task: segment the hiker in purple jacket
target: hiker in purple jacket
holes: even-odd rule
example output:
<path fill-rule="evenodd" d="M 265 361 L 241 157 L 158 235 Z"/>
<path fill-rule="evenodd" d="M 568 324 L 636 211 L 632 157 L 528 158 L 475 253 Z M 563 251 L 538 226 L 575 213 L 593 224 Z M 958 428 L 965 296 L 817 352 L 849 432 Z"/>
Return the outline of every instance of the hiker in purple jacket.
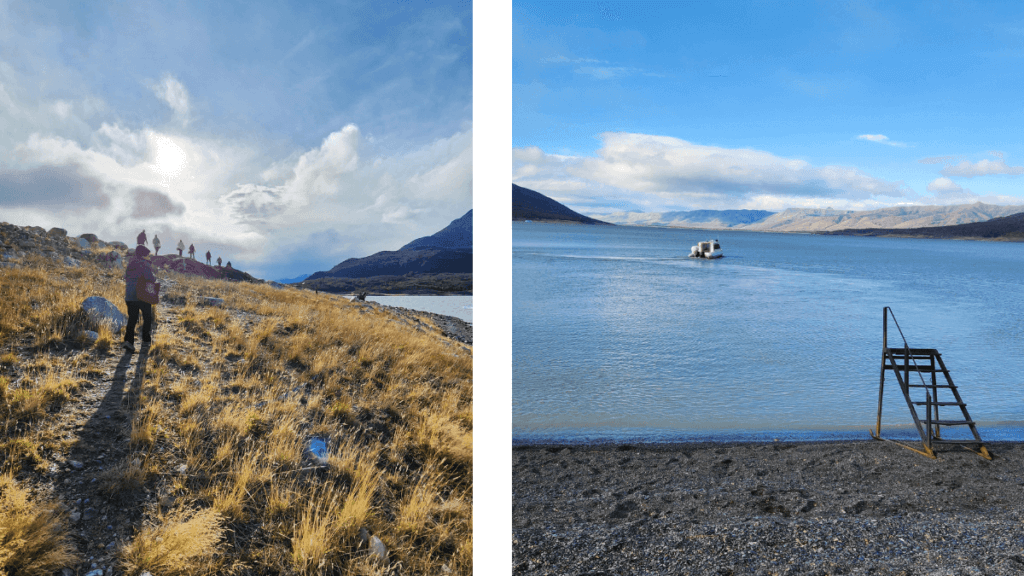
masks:
<path fill-rule="evenodd" d="M 140 245 L 146 245 L 147 243 L 147 237 L 144 229 L 138 236 L 137 239 L 137 244 Z"/>
<path fill-rule="evenodd" d="M 190 256 L 194 261 L 195 259 L 195 249 L 194 244 L 190 244 L 189 248 L 189 252 Z"/>
<path fill-rule="evenodd" d="M 205 255 L 206 257 L 207 264 L 210 265 L 212 264 L 211 258 L 212 256 L 210 251 L 207 251 Z"/>
<path fill-rule="evenodd" d="M 141 278 L 155 282 L 155 277 L 149 257 L 150 251 L 144 246 L 139 246 L 135 249 L 135 253 L 126 267 L 125 280 L 126 285 L 125 300 L 128 311 L 128 321 L 125 331 L 124 340 L 122 347 L 130 353 L 134 353 L 135 328 L 140 312 L 143 318 L 142 327 L 142 336 L 143 346 L 148 346 L 151 340 L 153 318 L 152 305 L 139 299 L 136 292 L 136 286 Z"/>

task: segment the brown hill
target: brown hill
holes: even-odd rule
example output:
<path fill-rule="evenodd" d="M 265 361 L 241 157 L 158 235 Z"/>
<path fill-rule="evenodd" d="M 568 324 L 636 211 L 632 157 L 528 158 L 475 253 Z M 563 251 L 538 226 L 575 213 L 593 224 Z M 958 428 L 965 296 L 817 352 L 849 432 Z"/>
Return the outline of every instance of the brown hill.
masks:
<path fill-rule="evenodd" d="M 1008 216 L 995 218 L 987 221 L 948 226 L 923 227 L 908 229 L 850 229 L 846 230 L 822 232 L 822 234 L 843 235 L 901 237 L 949 239 L 976 239 L 1014 241 L 1024 241 L 1024 212 Z"/>

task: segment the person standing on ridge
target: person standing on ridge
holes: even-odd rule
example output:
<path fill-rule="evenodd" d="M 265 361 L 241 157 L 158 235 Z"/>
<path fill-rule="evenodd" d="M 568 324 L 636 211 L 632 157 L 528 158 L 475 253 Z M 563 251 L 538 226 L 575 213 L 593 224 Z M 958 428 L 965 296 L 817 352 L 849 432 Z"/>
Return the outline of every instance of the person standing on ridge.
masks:
<path fill-rule="evenodd" d="M 144 229 L 138 236 L 137 239 L 137 244 L 140 245 L 146 245 L 147 243 L 147 237 Z"/>
<path fill-rule="evenodd" d="M 194 260 L 195 260 L 195 249 L 194 244 L 190 244 L 189 249 L 190 258 Z"/>
<path fill-rule="evenodd" d="M 207 266 L 208 265 L 212 265 L 211 256 L 212 256 L 210 251 L 208 250 L 205 255 L 206 257 Z"/>
<path fill-rule="evenodd" d="M 183 257 L 183 252 L 185 248 L 185 245 L 184 245 L 182 240 L 179 240 L 179 242 L 177 246 L 177 250 L 179 251 L 179 257 Z"/>
<path fill-rule="evenodd" d="M 159 240 L 158 236 L 155 235 L 153 241 L 153 246 L 155 250 L 155 255 L 159 255 L 159 250 L 161 246 L 160 240 Z"/>
<path fill-rule="evenodd" d="M 222 258 L 218 256 L 217 261 L 217 266 L 221 266 L 222 262 Z"/>
<path fill-rule="evenodd" d="M 135 328 L 140 312 L 143 318 L 142 327 L 142 336 L 143 346 L 148 346 L 151 340 L 153 317 L 152 305 L 139 299 L 137 294 L 136 287 L 140 280 L 144 278 L 152 282 L 156 280 L 149 258 L 150 251 L 144 246 L 139 245 L 136 249 L 132 258 L 126 267 L 125 280 L 125 300 L 128 310 L 128 321 L 125 331 L 122 347 L 130 353 L 134 353 Z"/>

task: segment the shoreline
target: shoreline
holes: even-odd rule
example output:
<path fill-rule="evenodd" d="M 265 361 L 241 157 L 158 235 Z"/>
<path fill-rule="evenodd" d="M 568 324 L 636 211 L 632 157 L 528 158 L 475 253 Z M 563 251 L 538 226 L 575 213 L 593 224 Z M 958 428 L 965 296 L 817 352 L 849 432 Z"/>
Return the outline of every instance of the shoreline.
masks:
<path fill-rule="evenodd" d="M 677 573 L 702 574 L 928 574 L 940 569 L 952 574 L 1024 574 L 1024 538 L 1020 537 L 1024 502 L 1024 442 L 986 442 L 995 459 L 991 461 L 951 444 L 940 447 L 935 461 L 888 442 L 815 442 L 693 443 L 518 446 L 512 449 L 513 574 Z"/>
<path fill-rule="evenodd" d="M 670 430 L 638 433 L 623 432 L 612 435 L 589 435 L 585 432 L 565 432 L 554 434 L 512 432 L 512 447 L 574 447 L 632 445 L 654 448 L 664 446 L 700 444 L 744 444 L 782 442 L 795 443 L 850 442 L 872 441 L 870 433 L 874 426 L 861 426 L 830 429 L 765 430 L 727 429 L 703 432 Z M 1007 422 L 987 423 L 981 422 L 977 424 L 981 438 L 988 442 L 1024 442 L 1024 422 Z M 921 443 L 916 428 L 909 424 L 893 425 L 882 426 L 882 438 L 911 443 Z"/>

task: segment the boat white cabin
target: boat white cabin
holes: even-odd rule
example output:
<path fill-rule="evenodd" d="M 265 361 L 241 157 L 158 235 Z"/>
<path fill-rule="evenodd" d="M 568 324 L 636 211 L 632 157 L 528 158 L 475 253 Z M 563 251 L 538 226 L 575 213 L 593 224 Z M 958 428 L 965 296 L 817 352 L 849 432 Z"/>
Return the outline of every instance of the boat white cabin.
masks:
<path fill-rule="evenodd" d="M 718 240 L 716 239 L 703 242 L 699 242 L 698 245 L 691 247 L 691 252 L 689 257 L 696 258 L 714 259 L 723 257 L 724 255 Z"/>

